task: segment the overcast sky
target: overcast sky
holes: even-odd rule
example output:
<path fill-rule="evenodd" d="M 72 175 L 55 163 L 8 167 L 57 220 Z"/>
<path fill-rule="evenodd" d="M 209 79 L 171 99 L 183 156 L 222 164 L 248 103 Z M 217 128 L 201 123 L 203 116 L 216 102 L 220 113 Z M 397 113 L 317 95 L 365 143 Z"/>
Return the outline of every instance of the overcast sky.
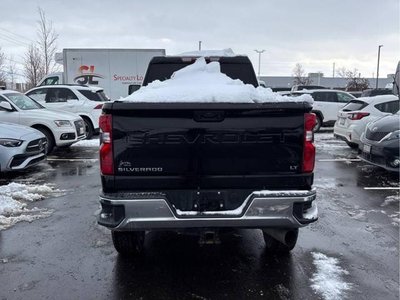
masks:
<path fill-rule="evenodd" d="M 232 48 L 235 53 L 248 55 L 252 61 L 257 73 L 258 67 L 258 55 L 254 50 L 265 50 L 261 57 L 261 75 L 271 75 L 290 76 L 296 63 L 301 63 L 307 73 L 321 71 L 326 76 L 332 76 L 334 62 L 337 69 L 343 67 L 350 69 L 357 68 L 363 77 L 372 77 L 376 72 L 378 45 L 384 45 L 381 51 L 380 78 L 393 73 L 400 58 L 400 15 L 399 0 L 253 0 L 204 0 L 200 1 L 180 0 L 143 0 L 139 1 L 71 0 L 66 1 L 46 0 L 39 1 L 7 0 L 0 0 L 1 5 L 0 32 L 0 46 L 5 54 L 20 63 L 28 45 L 37 38 L 38 5 L 45 11 L 47 19 L 52 20 L 58 35 L 58 49 L 88 47 L 117 48 L 165 48 L 168 55 L 177 54 L 198 49 L 198 41 L 202 41 L 202 49 L 215 49 Z"/>

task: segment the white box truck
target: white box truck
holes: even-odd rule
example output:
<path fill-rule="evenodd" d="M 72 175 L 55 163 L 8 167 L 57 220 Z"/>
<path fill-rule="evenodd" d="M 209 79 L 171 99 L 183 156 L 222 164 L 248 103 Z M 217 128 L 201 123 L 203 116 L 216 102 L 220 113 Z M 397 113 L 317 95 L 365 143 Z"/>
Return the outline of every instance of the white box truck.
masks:
<path fill-rule="evenodd" d="M 165 56 L 165 49 L 114 49 L 83 48 L 79 49 L 63 49 L 62 53 L 56 55 L 56 62 L 63 64 L 63 72 L 48 74 L 39 82 L 38 86 L 44 85 L 65 84 L 83 84 L 102 87 L 107 95 L 113 100 L 117 100 L 121 97 L 125 97 L 130 93 L 129 91 L 141 84 L 145 74 L 148 65 L 153 56 Z"/>

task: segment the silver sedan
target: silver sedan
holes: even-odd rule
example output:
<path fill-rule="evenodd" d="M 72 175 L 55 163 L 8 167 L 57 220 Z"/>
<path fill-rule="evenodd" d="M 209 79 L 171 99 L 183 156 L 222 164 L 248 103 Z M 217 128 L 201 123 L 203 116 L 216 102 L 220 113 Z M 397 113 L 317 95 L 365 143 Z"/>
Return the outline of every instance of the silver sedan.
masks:
<path fill-rule="evenodd" d="M 15 124 L 0 122 L 0 172 L 23 170 L 37 164 L 46 159 L 46 154 L 47 141 L 45 136 L 38 130 L 25 126 Z"/>

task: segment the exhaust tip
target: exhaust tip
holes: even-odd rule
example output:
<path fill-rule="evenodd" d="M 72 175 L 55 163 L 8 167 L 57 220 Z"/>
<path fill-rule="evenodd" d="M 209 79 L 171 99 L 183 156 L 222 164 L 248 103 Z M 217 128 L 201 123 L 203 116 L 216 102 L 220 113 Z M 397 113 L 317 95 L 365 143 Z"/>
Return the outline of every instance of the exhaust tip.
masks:
<path fill-rule="evenodd" d="M 298 233 L 298 231 L 295 231 L 291 230 L 286 233 L 284 240 L 286 245 L 290 248 L 294 247 L 297 241 Z"/>

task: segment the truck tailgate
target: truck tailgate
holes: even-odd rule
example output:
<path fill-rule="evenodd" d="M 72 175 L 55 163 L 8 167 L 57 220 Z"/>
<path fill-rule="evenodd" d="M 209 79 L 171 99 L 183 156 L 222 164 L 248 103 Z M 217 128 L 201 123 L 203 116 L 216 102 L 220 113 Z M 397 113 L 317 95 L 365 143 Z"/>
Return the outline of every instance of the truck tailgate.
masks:
<path fill-rule="evenodd" d="M 312 108 L 305 103 L 231 104 L 204 103 L 198 104 L 171 104 L 119 103 L 112 104 L 114 175 L 106 180 L 116 189 L 138 191 L 155 190 L 233 188 L 259 189 L 300 187 L 309 188 L 312 183 L 312 174 L 301 174 L 303 154 L 304 132 L 304 114 Z M 103 111 L 107 114 L 107 105 Z"/>

